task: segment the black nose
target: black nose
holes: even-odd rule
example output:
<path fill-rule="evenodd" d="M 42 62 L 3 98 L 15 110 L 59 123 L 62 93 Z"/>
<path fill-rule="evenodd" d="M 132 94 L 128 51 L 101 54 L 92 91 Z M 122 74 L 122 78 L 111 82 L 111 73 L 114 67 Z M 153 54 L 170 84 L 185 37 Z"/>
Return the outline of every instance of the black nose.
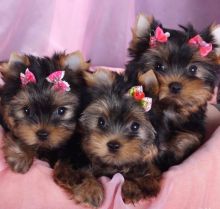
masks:
<path fill-rule="evenodd" d="M 117 152 L 119 150 L 120 146 L 121 146 L 119 142 L 115 141 L 109 141 L 107 144 L 108 148 L 110 152 Z"/>
<path fill-rule="evenodd" d="M 36 134 L 37 134 L 38 138 L 38 139 L 42 141 L 47 140 L 49 133 L 47 131 L 43 130 L 38 130 Z"/>
<path fill-rule="evenodd" d="M 179 93 L 182 88 L 182 84 L 177 82 L 173 82 L 169 84 L 169 88 L 171 93 L 175 93 L 175 94 Z"/>

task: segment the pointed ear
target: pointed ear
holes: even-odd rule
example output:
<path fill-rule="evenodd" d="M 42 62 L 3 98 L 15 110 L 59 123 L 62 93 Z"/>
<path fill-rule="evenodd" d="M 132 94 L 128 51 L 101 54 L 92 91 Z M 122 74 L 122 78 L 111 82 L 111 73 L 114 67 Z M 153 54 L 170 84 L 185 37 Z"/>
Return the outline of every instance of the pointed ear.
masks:
<path fill-rule="evenodd" d="M 138 77 L 138 82 L 142 85 L 144 86 L 144 91 L 149 95 L 153 97 L 157 96 L 159 92 L 159 83 L 157 78 L 153 70 L 151 70 L 147 71 L 147 72 L 143 74 L 139 74 Z"/>
<path fill-rule="evenodd" d="M 151 26 L 154 20 L 153 16 L 146 16 L 143 14 L 139 14 L 137 18 L 135 27 L 132 29 L 133 35 L 137 37 L 142 37 L 148 33 L 151 28 Z"/>
<path fill-rule="evenodd" d="M 17 63 L 21 63 L 27 65 L 29 65 L 29 61 L 26 55 L 17 53 L 18 52 L 14 52 L 12 53 L 11 54 L 9 60 L 9 62 L 8 62 L 10 66 L 12 66 Z"/>
<path fill-rule="evenodd" d="M 11 54 L 9 60 L 1 63 L 0 66 L 0 72 L 2 73 L 3 77 L 7 78 L 17 76 L 18 72 L 17 68 L 19 64 L 27 65 L 28 67 L 29 63 L 29 60 L 27 56 L 23 54 L 19 54 L 19 53 L 14 52 L 12 53 Z"/>
<path fill-rule="evenodd" d="M 137 47 L 138 43 L 142 40 L 143 42 L 144 40 L 147 41 L 149 36 L 150 36 L 150 31 L 151 33 L 152 26 L 155 21 L 153 17 L 154 16 L 146 16 L 142 14 L 140 14 L 137 18 L 135 26 L 132 29 L 132 40 L 131 40 L 129 49 L 131 53 L 135 53 L 136 49 L 137 51 Z M 148 45 L 147 43 L 146 46 Z"/>
<path fill-rule="evenodd" d="M 87 62 L 85 61 L 83 56 L 81 52 L 79 51 L 78 51 L 68 54 L 61 58 L 61 64 L 64 68 L 67 67 L 74 71 L 81 70 L 88 70 L 90 66 L 90 62 Z"/>
<path fill-rule="evenodd" d="M 100 68 L 95 71 L 96 72 L 92 72 L 84 71 L 83 74 L 84 78 L 88 86 L 96 86 L 107 85 L 111 86 L 115 80 L 116 74 L 116 72 L 113 72 L 109 70 L 101 68 Z"/>
<path fill-rule="evenodd" d="M 211 36 L 212 35 L 214 40 L 214 44 L 216 45 L 215 49 L 214 49 L 217 56 L 219 57 L 220 55 L 220 24 L 216 25 L 217 24 L 212 24 L 210 28 L 211 32 Z"/>

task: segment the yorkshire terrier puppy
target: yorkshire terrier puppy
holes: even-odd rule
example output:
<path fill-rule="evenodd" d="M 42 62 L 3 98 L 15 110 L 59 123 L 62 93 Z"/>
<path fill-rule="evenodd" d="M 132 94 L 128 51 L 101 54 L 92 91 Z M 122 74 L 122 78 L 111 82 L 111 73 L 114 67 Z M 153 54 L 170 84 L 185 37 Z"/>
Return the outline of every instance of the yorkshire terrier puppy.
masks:
<path fill-rule="evenodd" d="M 80 111 L 83 94 L 84 82 L 81 75 L 83 70 L 87 69 L 89 66 L 82 58 L 81 52 L 77 52 L 70 54 L 55 54 L 50 58 L 46 57 L 42 58 L 29 55 L 21 55 L 13 53 L 10 57 L 9 61 L 2 66 L 1 71 L 3 75 L 5 84 L 1 90 L 1 112 L 3 117 L 3 121 L 6 125 L 8 130 L 5 138 L 3 150 L 6 161 L 12 170 L 16 172 L 23 173 L 27 172 L 32 164 L 34 157 L 44 158 L 52 164 L 56 153 L 56 150 L 70 138 L 74 131 L 76 126 L 76 120 Z M 52 158 L 47 160 L 47 157 Z"/>
<path fill-rule="evenodd" d="M 217 77 L 216 74 L 218 67 L 216 63 L 216 58 L 220 51 L 219 45 L 220 41 L 220 25 L 212 25 L 199 33 L 190 25 L 186 27 L 181 26 L 182 30 L 174 30 L 163 28 L 161 24 L 152 17 L 146 17 L 140 14 L 133 32 L 133 38 L 130 45 L 129 51 L 132 58 L 127 66 L 126 79 L 135 85 L 141 84 L 145 86 L 146 92 L 150 81 L 155 86 L 153 94 L 155 98 L 151 114 L 152 123 L 158 133 L 157 140 L 157 144 L 159 151 L 157 162 L 162 171 L 166 170 L 171 166 L 180 163 L 204 142 L 205 130 L 205 116 L 207 101 L 211 98 L 216 82 Z M 145 73 L 152 69 L 151 77 Z"/>
<path fill-rule="evenodd" d="M 55 166 L 54 177 L 56 183 L 65 189 L 76 202 L 86 204 L 93 207 L 98 207 L 102 204 L 104 197 L 104 191 L 102 185 L 97 178 L 104 176 L 111 178 L 115 173 L 120 173 L 124 176 L 125 181 L 122 187 L 122 197 L 126 203 L 135 202 L 143 198 L 151 197 L 157 195 L 160 189 L 160 171 L 153 165 L 153 160 L 157 153 L 157 149 L 154 143 L 155 137 L 155 131 L 149 120 L 145 110 L 147 106 L 140 106 L 146 104 L 143 99 L 144 96 L 142 91 L 136 91 L 139 87 L 131 88 L 129 96 L 127 93 L 129 88 L 124 82 L 122 76 L 112 72 L 99 70 L 94 73 L 86 73 L 85 79 L 90 87 L 90 102 L 83 112 L 79 124 L 82 132 L 81 139 L 81 149 L 88 160 L 84 167 L 77 168 L 73 161 L 81 158 L 74 156 L 75 151 L 71 153 L 72 160 L 72 165 L 68 165 L 60 162 Z M 134 98 L 137 98 L 137 102 Z"/>

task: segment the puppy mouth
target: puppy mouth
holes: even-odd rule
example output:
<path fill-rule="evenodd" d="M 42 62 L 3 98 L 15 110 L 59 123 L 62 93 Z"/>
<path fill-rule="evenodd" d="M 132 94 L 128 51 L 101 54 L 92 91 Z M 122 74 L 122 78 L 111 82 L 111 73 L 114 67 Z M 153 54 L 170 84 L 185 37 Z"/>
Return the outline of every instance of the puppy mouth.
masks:
<path fill-rule="evenodd" d="M 177 100 L 175 99 L 180 98 L 181 94 L 180 92 L 178 93 L 165 92 L 161 91 L 159 94 L 159 100 L 162 100 L 168 98 L 171 100 Z"/>
<path fill-rule="evenodd" d="M 119 166 L 124 164 L 125 163 L 121 161 L 117 155 L 118 154 L 114 154 L 108 153 L 106 155 L 100 158 L 102 162 L 107 163 L 109 165 L 114 165 Z"/>
<path fill-rule="evenodd" d="M 105 154 L 104 153 L 103 158 L 114 159 L 114 160 L 118 159 L 120 154 L 119 151 L 120 150 L 113 150 L 115 151 L 111 150 L 112 151 L 108 150 L 107 150 Z M 102 158 L 101 156 L 100 158 Z"/>
<path fill-rule="evenodd" d="M 126 157 L 126 158 L 123 157 L 120 152 L 114 152 L 116 153 L 108 152 L 104 155 L 103 156 L 99 156 L 99 159 L 104 163 L 109 164 L 107 165 L 118 166 L 122 166 L 126 164 L 129 164 L 134 162 L 134 159 L 131 157 L 130 159 Z M 138 160 L 137 158 L 136 160 Z"/>
<path fill-rule="evenodd" d="M 46 141 L 41 141 L 37 139 L 36 139 L 35 143 L 31 144 L 27 144 L 31 147 L 32 147 L 37 150 L 41 148 L 52 148 L 51 143 L 50 145 L 49 139 Z"/>
<path fill-rule="evenodd" d="M 50 145 L 50 141 L 48 138 L 45 142 L 45 140 L 43 141 L 39 141 L 39 139 L 37 143 L 39 147 L 52 147 Z"/>

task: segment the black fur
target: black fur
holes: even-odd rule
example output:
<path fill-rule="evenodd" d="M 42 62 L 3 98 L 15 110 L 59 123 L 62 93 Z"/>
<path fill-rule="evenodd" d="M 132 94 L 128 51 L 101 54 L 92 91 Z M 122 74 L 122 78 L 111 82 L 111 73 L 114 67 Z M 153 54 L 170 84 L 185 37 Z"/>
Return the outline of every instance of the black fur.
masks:
<path fill-rule="evenodd" d="M 130 82 L 134 85 L 139 85 L 138 74 L 142 74 L 152 69 L 155 71 L 156 75 L 164 76 L 168 77 L 178 75 L 181 77 L 186 79 L 189 85 L 191 81 L 196 81 L 201 80 L 212 94 L 217 81 L 217 73 L 219 66 L 212 60 L 215 56 L 213 51 L 206 60 L 202 59 L 198 59 L 195 64 L 203 68 L 200 75 L 191 75 L 188 70 L 192 57 L 198 50 L 188 44 L 188 40 L 199 33 L 194 29 L 192 25 L 185 26 L 179 26 L 184 30 L 176 30 L 163 28 L 164 32 L 169 32 L 170 36 L 167 43 L 160 43 L 153 49 L 150 48 L 149 43 L 150 31 L 155 29 L 155 25 L 159 25 L 158 21 L 154 20 L 151 26 L 143 37 L 139 37 L 137 43 L 129 49 L 131 59 L 126 66 L 125 76 L 128 82 Z M 192 113 L 186 117 L 180 113 L 179 105 L 175 104 L 175 100 L 161 100 L 154 94 L 154 100 L 152 108 L 150 112 L 150 118 L 157 132 L 157 137 L 156 142 L 159 150 L 159 154 L 156 160 L 157 164 L 162 171 L 167 170 L 170 166 L 175 165 L 180 163 L 202 144 L 204 142 L 205 130 L 205 114 L 207 103 L 205 102 L 199 106 L 197 111 Z M 180 158 L 176 158 L 174 152 L 169 150 L 169 145 L 165 150 L 160 145 L 165 143 L 167 145 L 175 138 L 177 133 L 181 131 L 182 132 L 198 134 L 198 136 L 200 143 L 195 145 L 189 146 L 184 152 L 186 153 Z M 215 43 L 208 27 L 200 33 L 201 37 L 207 42 L 211 42 L 213 44 L 213 48 L 217 47 L 216 43 Z M 158 71 L 157 68 L 158 63 L 165 66 L 165 71 Z M 167 111 L 172 112 L 176 116 L 169 117 L 169 114 L 164 113 Z M 155 53 L 161 47 L 163 49 L 159 54 Z"/>
<path fill-rule="evenodd" d="M 19 93 L 24 91 L 28 98 L 28 104 L 31 110 L 30 111 L 30 116 L 21 118 L 17 117 L 17 112 L 20 111 L 22 104 L 12 104 L 15 106 L 10 109 L 9 117 L 13 118 L 15 122 L 15 126 L 12 130 L 9 124 L 3 122 L 7 127 L 6 131 L 11 132 L 19 143 L 26 145 L 24 141 L 15 135 L 15 130 L 22 122 L 26 124 L 27 123 L 34 126 L 41 125 L 47 127 L 48 124 L 56 129 L 55 127 L 62 127 L 73 134 L 77 120 L 87 101 L 86 95 L 86 85 L 82 73 L 80 69 L 74 71 L 67 66 L 65 68 L 61 63 L 61 57 L 66 55 L 63 53 L 57 53 L 50 57 L 45 57 L 41 58 L 30 55 L 26 55 L 28 60 L 28 64 L 20 62 L 13 63 L 10 67 L 13 75 L 4 77 L 5 84 L 0 91 L 2 111 L 4 116 L 4 107 L 8 105 Z M 54 113 L 58 105 L 56 101 L 59 101 L 59 98 L 54 99 L 56 93 L 51 90 L 53 84 L 49 83 L 45 78 L 57 70 L 65 70 L 65 75 L 63 79 L 70 84 L 71 92 L 67 95 L 74 95 L 69 101 L 66 95 L 66 101 L 60 101 L 62 105 L 68 105 L 68 107 L 72 109 L 71 117 L 67 119 L 61 118 Z M 60 155 L 60 148 L 70 139 L 59 139 L 60 143 L 56 145 L 36 146 L 37 148 L 36 156 L 41 159 L 48 161 L 53 166 Z M 28 83 L 26 87 L 22 87 L 20 77 L 20 73 L 24 73 L 27 68 L 34 74 L 37 82 L 34 84 Z"/>

